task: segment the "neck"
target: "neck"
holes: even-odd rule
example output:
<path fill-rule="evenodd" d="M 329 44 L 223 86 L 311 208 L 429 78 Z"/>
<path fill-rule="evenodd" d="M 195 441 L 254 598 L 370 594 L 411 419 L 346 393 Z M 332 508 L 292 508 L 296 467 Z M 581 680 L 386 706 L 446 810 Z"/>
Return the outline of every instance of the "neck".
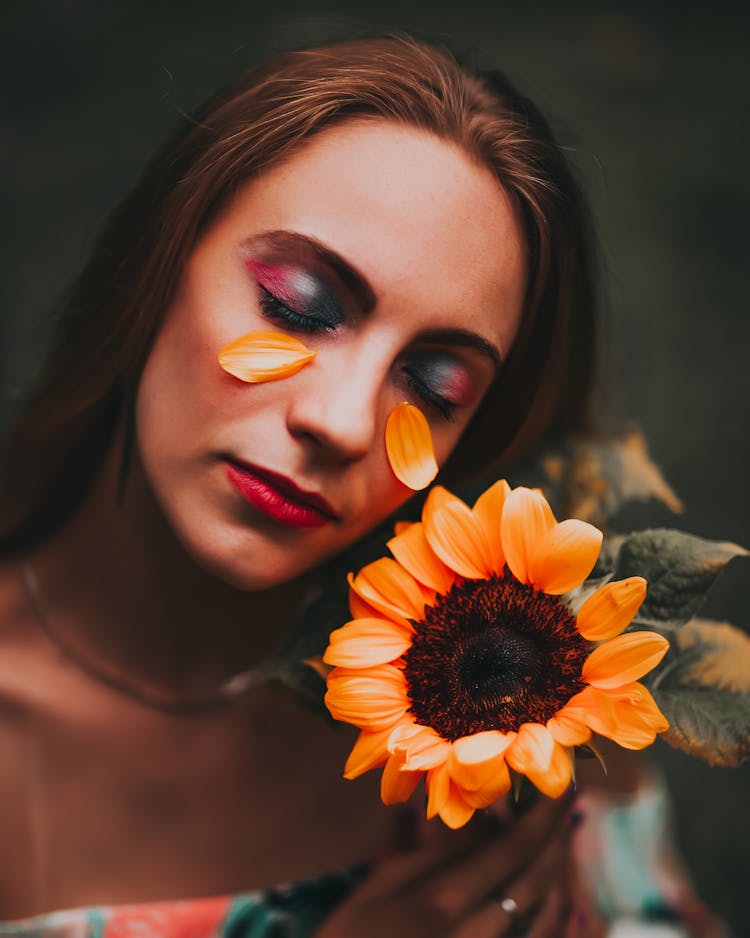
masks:
<path fill-rule="evenodd" d="M 81 509 L 59 534 L 36 550 L 31 560 L 50 628 L 64 647 L 78 650 L 79 657 L 102 663 L 113 673 L 168 694 L 198 697 L 208 695 L 231 676 L 258 666 L 280 644 L 300 610 L 300 598 L 310 591 L 311 576 L 264 591 L 250 593 L 239 591 L 198 567 L 182 547 L 161 513 L 137 464 L 133 468 L 122 503 L 118 505 L 116 480 L 119 449 L 115 447 Z"/>

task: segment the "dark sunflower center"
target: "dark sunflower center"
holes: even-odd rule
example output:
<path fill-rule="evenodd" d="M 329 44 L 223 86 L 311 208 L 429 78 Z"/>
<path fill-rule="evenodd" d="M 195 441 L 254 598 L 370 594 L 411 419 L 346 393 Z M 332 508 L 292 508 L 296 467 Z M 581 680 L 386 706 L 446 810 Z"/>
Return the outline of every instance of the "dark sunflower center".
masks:
<path fill-rule="evenodd" d="M 575 619 L 558 597 L 550 596 L 533 587 L 521 583 L 510 575 L 460 583 L 425 611 L 425 619 L 417 624 L 411 648 L 407 652 L 404 672 L 416 722 L 433 727 L 443 737 L 451 740 L 485 730 L 515 731 L 524 722 L 544 723 L 584 686 L 579 677 L 589 648 L 576 629 Z"/>
<path fill-rule="evenodd" d="M 498 628 L 491 628 L 481 634 L 468 636 L 457 650 L 456 660 L 458 681 L 469 696 L 476 700 L 487 698 L 508 696 L 521 689 L 524 677 L 535 672 L 537 667 L 536 649 L 532 641 L 518 634 Z"/>

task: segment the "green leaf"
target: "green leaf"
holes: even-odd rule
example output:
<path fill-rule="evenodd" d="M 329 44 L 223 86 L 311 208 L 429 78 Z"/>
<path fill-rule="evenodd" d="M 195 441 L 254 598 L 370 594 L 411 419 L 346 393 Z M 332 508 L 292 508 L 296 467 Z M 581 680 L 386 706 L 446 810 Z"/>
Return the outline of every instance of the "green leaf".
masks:
<path fill-rule="evenodd" d="M 635 628 L 654 625 L 674 628 L 688 622 L 697 612 L 719 573 L 732 558 L 749 553 L 740 546 L 726 542 L 709 541 L 680 531 L 661 529 L 633 533 L 623 540 L 616 555 L 614 579 L 620 579 L 635 575 L 643 576 L 648 582 L 647 596 L 633 623 Z"/>
<path fill-rule="evenodd" d="M 651 683 L 651 690 L 658 705 L 670 723 L 670 729 L 661 737 L 671 745 L 717 766 L 736 766 L 750 757 L 750 637 L 730 624 L 708 620 L 696 619 L 671 633 L 672 647 Z"/>

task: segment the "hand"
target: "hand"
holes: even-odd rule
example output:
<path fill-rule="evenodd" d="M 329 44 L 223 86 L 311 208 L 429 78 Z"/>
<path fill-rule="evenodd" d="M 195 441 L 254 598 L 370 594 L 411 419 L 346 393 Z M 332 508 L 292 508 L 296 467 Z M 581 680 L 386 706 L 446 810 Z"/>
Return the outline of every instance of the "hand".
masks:
<path fill-rule="evenodd" d="M 570 839 L 573 828 L 570 818 L 570 796 L 553 801 L 542 797 L 520 817 L 504 820 L 488 814 L 478 817 L 463 830 L 433 832 L 428 843 L 380 862 L 362 885 L 338 907 L 318 932 L 318 938 L 381 938 L 385 935 L 415 938 L 493 938 L 525 935 L 529 938 L 561 938 L 570 924 L 573 890 Z M 583 925 L 571 933 L 584 938 L 594 938 L 598 933 Z M 512 899 L 516 909 L 509 903 L 501 904 L 503 899 Z M 437 822 L 430 822 L 431 833 Z"/>

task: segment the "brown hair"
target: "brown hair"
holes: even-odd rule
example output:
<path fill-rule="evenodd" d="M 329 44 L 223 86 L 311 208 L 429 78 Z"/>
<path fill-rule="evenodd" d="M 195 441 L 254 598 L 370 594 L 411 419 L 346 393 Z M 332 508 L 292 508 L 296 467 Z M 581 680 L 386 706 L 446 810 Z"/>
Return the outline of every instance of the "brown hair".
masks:
<path fill-rule="evenodd" d="M 12 427 L 0 478 L 0 552 L 27 548 L 60 526 L 83 499 L 111 443 L 118 422 L 131 419 L 134 393 L 154 336 L 176 290 L 184 265 L 206 225 L 242 184 L 289 155 L 306 140 L 326 128 L 353 117 L 377 116 L 426 130 L 455 143 L 492 170 L 516 204 L 526 232 L 530 278 L 521 330 L 503 370 L 440 477 L 450 481 L 531 444 L 545 432 L 565 433 L 581 421 L 590 387 L 595 345 L 595 317 L 588 224 L 579 189 L 543 117 L 499 72 L 477 72 L 459 64 L 449 52 L 412 37 L 400 35 L 340 41 L 274 56 L 243 75 L 202 106 L 150 164 L 138 185 L 115 211 L 84 270 L 59 309 L 47 360 Z"/>

